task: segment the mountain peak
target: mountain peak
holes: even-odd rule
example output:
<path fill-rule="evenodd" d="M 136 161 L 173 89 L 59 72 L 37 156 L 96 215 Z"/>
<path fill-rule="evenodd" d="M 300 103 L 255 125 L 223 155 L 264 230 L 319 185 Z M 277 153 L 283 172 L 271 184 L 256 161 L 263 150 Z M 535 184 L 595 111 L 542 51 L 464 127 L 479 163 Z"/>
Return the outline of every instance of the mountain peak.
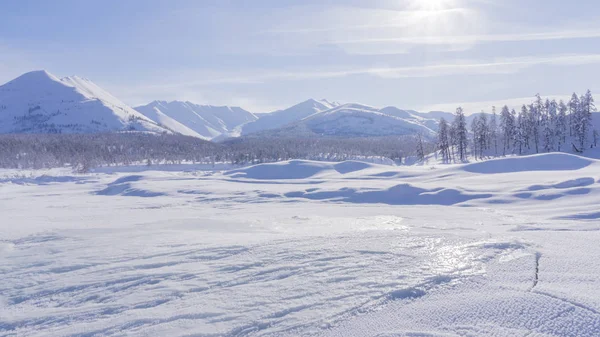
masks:
<path fill-rule="evenodd" d="M 35 70 L 25 73 L 19 77 L 40 77 L 53 78 L 57 78 L 57 77 L 46 70 L 42 69 L 40 70 Z"/>
<path fill-rule="evenodd" d="M 28 86 L 33 85 L 39 85 L 40 83 L 51 82 L 59 82 L 60 84 L 60 79 L 52 74 L 45 70 L 37 70 L 28 72 L 10 81 L 5 85 L 13 85 L 20 84 Z"/>
<path fill-rule="evenodd" d="M 323 110 L 323 108 L 329 109 L 333 107 L 333 105 L 326 100 L 318 100 L 311 98 L 307 100 L 295 105 L 295 107 L 300 107 L 305 106 L 316 107 L 320 109 L 318 110 Z"/>
<path fill-rule="evenodd" d="M 151 119 L 160 118 L 164 124 L 168 117 L 170 125 L 176 125 L 179 131 L 183 125 L 188 135 L 190 131 L 203 138 L 208 139 L 212 139 L 223 134 L 235 134 L 237 128 L 244 124 L 254 121 L 258 118 L 251 113 L 243 109 L 237 107 L 205 105 L 199 105 L 189 101 L 173 100 L 175 101 L 155 101 L 143 106 L 135 107 L 136 110 Z M 160 111 L 160 116 L 156 113 Z"/>
<path fill-rule="evenodd" d="M 169 131 L 129 107 L 89 80 L 74 76 L 61 79 L 44 70 L 39 70 L 26 73 L 0 87 L 0 101 L 4 107 L 0 118 L 0 133 L 82 133 L 124 131 L 146 131 L 160 133 Z"/>
<path fill-rule="evenodd" d="M 331 107 L 336 107 L 342 105 L 341 103 L 334 101 L 330 101 L 326 99 L 322 98 L 324 99 L 319 100 L 319 102 Z"/>

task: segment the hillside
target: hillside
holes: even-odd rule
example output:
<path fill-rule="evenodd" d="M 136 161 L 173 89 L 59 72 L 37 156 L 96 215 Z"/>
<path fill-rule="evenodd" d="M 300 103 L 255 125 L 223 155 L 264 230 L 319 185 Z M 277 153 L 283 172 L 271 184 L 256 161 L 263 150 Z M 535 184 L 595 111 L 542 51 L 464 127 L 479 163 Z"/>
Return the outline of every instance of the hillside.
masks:
<path fill-rule="evenodd" d="M 264 115 L 259 119 L 251 123 L 244 125 L 242 129 L 241 135 L 246 135 L 263 131 L 277 129 L 292 123 L 299 121 L 316 113 L 325 111 L 334 108 L 337 103 L 331 103 L 325 100 L 318 101 L 313 99 L 308 100 L 286 109 L 277 111 Z"/>
<path fill-rule="evenodd" d="M 88 133 L 122 131 L 140 131 L 160 133 L 171 131 L 134 110 L 89 80 L 74 76 L 60 79 L 44 70 L 27 73 L 5 84 L 0 87 L 0 133 Z"/>
<path fill-rule="evenodd" d="M 179 124 L 185 126 L 186 130 L 178 131 L 186 134 L 191 130 L 196 136 L 206 139 L 212 139 L 220 136 L 224 134 L 235 136 L 239 134 L 238 128 L 247 123 L 257 120 L 255 115 L 239 107 L 200 105 L 189 102 L 175 101 L 170 102 L 162 101 L 155 101 L 144 106 L 140 106 L 135 108 L 140 113 L 158 122 L 160 118 L 168 117 Z"/>
<path fill-rule="evenodd" d="M 434 136 L 435 132 L 423 124 L 421 120 L 410 117 L 405 118 L 386 113 L 386 109 L 379 110 L 371 107 L 357 104 L 346 104 L 312 116 L 299 122 L 306 125 L 312 131 L 320 135 L 337 136 L 377 136 L 406 135 L 420 133 L 426 136 Z"/>
<path fill-rule="evenodd" d="M 314 136 L 337 137 L 378 137 L 411 135 L 419 133 L 427 137 L 434 137 L 437 124 L 435 120 L 414 116 L 408 112 L 394 108 L 379 109 L 359 104 L 344 104 L 322 111 L 317 112 L 288 124 L 282 127 L 250 134 L 254 137 L 287 137 L 291 136 L 300 137 Z"/>

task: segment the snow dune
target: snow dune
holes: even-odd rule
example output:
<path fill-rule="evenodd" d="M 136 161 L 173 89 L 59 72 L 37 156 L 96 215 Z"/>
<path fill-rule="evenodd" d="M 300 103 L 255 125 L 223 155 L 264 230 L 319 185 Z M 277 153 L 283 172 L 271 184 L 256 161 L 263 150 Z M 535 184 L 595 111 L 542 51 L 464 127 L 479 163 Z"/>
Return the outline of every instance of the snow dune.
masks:
<path fill-rule="evenodd" d="M 493 174 L 519 172 L 542 171 L 563 171 L 578 170 L 586 167 L 597 161 L 573 155 L 562 153 L 551 153 L 547 154 L 542 154 L 520 157 L 503 158 L 465 165 L 463 169 L 468 172 L 484 174 Z"/>
<path fill-rule="evenodd" d="M 126 176 L 118 179 L 111 183 L 109 183 L 107 187 L 94 193 L 98 195 L 111 196 L 121 195 L 122 196 L 151 197 L 162 196 L 166 194 L 159 192 L 153 192 L 140 188 L 136 188 L 132 183 L 140 181 L 144 179 L 144 177 L 139 175 L 133 175 L 131 176 Z"/>
<path fill-rule="evenodd" d="M 379 203 L 393 205 L 452 205 L 475 199 L 488 198 L 492 197 L 492 194 L 483 194 L 469 193 L 458 189 L 444 188 L 435 188 L 430 190 L 422 188 L 416 187 L 410 184 L 401 184 L 385 189 L 376 191 L 344 188 L 338 190 L 330 191 L 290 192 L 285 194 L 286 197 L 297 198 L 305 198 L 315 200 L 329 200 L 354 203 Z"/>
<path fill-rule="evenodd" d="M 299 160 L 293 160 L 276 163 L 261 164 L 224 173 L 233 178 L 243 178 L 265 180 L 292 179 L 304 179 L 314 177 L 323 176 L 323 174 L 336 172 L 340 174 L 345 174 L 363 170 L 379 166 L 379 165 L 356 161 L 348 161 L 335 164 L 333 163 Z"/>

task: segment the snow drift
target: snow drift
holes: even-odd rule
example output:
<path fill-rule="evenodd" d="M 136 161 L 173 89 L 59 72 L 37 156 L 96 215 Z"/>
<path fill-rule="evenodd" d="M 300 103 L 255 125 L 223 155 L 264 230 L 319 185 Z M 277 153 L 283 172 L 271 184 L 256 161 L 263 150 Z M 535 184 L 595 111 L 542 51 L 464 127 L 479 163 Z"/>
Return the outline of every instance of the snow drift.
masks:
<path fill-rule="evenodd" d="M 244 178 L 262 180 L 295 179 L 302 179 L 318 177 L 322 176 L 327 173 L 334 173 L 345 174 L 362 170 L 378 166 L 378 165 L 364 162 L 354 161 L 348 161 L 337 163 L 320 162 L 300 160 L 292 160 L 288 161 L 275 163 L 261 164 L 249 167 L 226 172 L 225 175 L 235 178 Z"/>
<path fill-rule="evenodd" d="M 578 156 L 564 153 L 548 153 L 528 156 L 518 157 L 503 158 L 465 165 L 462 169 L 467 172 L 483 174 L 494 174 L 531 171 L 569 171 L 582 169 L 597 161 Z"/>

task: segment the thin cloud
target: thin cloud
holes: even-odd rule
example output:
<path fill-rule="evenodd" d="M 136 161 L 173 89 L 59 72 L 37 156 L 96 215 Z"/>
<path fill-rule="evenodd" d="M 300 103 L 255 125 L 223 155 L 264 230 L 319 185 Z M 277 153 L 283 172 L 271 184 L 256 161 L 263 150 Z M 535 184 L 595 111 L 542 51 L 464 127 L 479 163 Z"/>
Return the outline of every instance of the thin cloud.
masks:
<path fill-rule="evenodd" d="M 152 88 L 172 88 L 184 86 L 198 86 L 218 84 L 257 84 L 279 80 L 296 80 L 336 78 L 357 75 L 371 75 L 386 78 L 416 78 L 471 74 L 499 74 L 514 73 L 531 66 L 540 65 L 576 65 L 600 63 L 600 54 L 577 54 L 573 55 L 559 55 L 543 57 L 510 58 L 487 61 L 472 61 L 466 60 L 461 62 L 441 64 L 423 65 L 400 67 L 380 67 L 343 69 L 288 71 L 257 71 L 253 74 L 229 76 L 225 74 L 194 74 L 194 77 L 204 79 L 183 82 L 153 85 Z"/>
<path fill-rule="evenodd" d="M 589 38 L 600 38 L 600 29 L 596 30 L 568 31 L 563 31 L 539 33 L 511 34 L 464 35 L 450 36 L 408 36 L 392 38 L 377 38 L 365 39 L 343 40 L 334 41 L 327 43 L 333 45 L 356 44 L 388 43 L 411 44 L 434 45 L 463 44 L 501 42 L 518 42 L 535 41 L 558 40 Z"/>
<path fill-rule="evenodd" d="M 532 96 L 530 97 L 525 97 L 484 101 L 470 102 L 460 102 L 442 103 L 424 106 L 419 108 L 420 111 L 439 111 L 454 112 L 458 106 L 462 107 L 467 115 L 478 113 L 482 111 L 489 113 L 492 113 L 492 107 L 496 107 L 498 114 L 502 107 L 506 105 L 510 109 L 514 109 L 518 111 L 523 104 L 531 104 L 536 99 Z M 568 101 L 571 95 L 541 95 L 544 98 Z"/>
<path fill-rule="evenodd" d="M 340 25 L 335 25 L 324 27 L 303 27 L 281 28 L 274 28 L 258 32 L 258 34 L 265 35 L 292 34 L 322 33 L 331 32 L 342 32 L 368 30 L 391 28 L 404 28 L 418 23 L 418 21 L 428 17 L 437 17 L 449 14 L 458 14 L 472 11 L 467 8 L 452 8 L 440 10 L 435 12 L 430 11 L 416 10 L 395 11 L 389 10 L 378 10 L 387 14 L 387 16 L 374 18 L 369 16 L 368 13 L 374 10 L 360 9 L 354 9 L 358 12 L 364 12 L 362 20 L 375 21 L 375 19 L 382 20 L 395 21 L 395 23 L 354 23 L 350 24 L 350 22 Z M 334 12 L 332 15 L 340 15 Z"/>
<path fill-rule="evenodd" d="M 284 81 L 319 80 L 356 76 L 373 76 L 386 79 L 421 78 L 460 75 L 493 74 L 512 74 L 537 65 L 549 65 L 564 66 L 600 63 L 600 54 L 557 55 L 545 57 L 515 58 L 501 59 L 489 61 L 465 61 L 454 63 L 412 66 L 404 67 L 381 67 L 341 69 L 294 71 L 257 71 L 243 75 L 238 74 L 231 76 L 231 74 L 204 73 L 191 70 L 181 74 L 176 78 L 171 77 L 171 80 L 156 81 L 154 85 L 131 85 L 124 87 L 120 85 L 111 86 L 128 101 L 140 102 L 141 97 L 171 97 L 181 98 L 181 93 L 193 93 L 211 88 L 211 86 L 223 84 L 234 85 L 256 85 Z M 202 80 L 184 80 L 187 78 L 202 78 Z M 432 106 L 429 110 L 439 110 Z"/>

